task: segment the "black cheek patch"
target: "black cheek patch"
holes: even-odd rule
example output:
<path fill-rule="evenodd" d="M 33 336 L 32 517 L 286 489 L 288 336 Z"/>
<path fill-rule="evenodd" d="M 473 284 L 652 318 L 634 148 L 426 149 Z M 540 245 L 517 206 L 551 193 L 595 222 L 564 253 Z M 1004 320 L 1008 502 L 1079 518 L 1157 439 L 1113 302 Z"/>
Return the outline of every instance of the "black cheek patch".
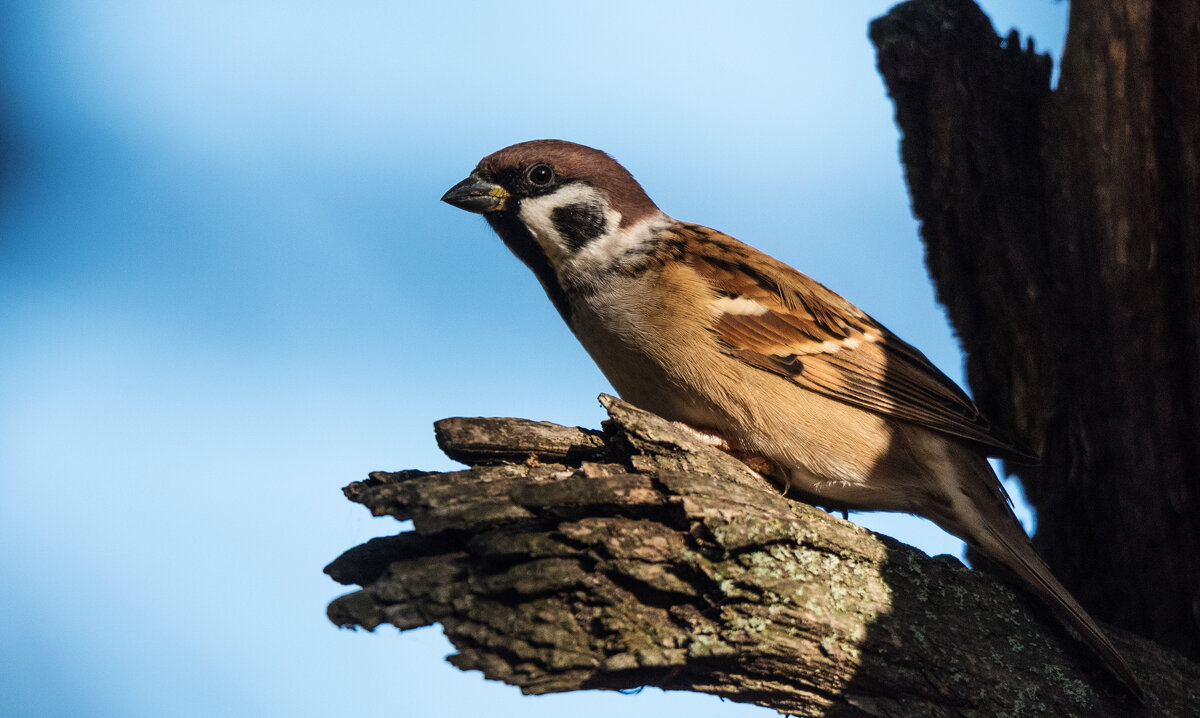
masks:
<path fill-rule="evenodd" d="M 572 249 L 577 250 L 585 246 L 604 232 L 606 220 L 602 205 L 595 202 L 586 202 L 559 207 L 553 210 L 551 219 L 557 232 Z"/>

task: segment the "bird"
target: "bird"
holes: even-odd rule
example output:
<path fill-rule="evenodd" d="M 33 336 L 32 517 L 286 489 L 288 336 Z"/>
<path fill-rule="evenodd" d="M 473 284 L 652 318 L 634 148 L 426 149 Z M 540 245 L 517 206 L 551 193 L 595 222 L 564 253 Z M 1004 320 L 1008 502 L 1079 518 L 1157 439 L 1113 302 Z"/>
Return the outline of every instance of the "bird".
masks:
<path fill-rule="evenodd" d="M 851 510 L 905 512 L 925 517 L 1010 571 L 1079 635 L 1112 674 L 1141 701 L 1145 695 L 1119 650 L 1040 558 L 1012 510 L 1010 499 L 987 460 L 989 456 L 1019 461 L 1037 460 L 988 422 L 967 394 L 922 354 L 844 298 L 794 268 L 718 230 L 672 218 L 657 207 L 631 173 L 603 151 L 566 141 L 545 139 L 514 144 L 484 157 L 469 175 L 446 192 L 441 200 L 459 209 L 481 214 L 507 247 L 533 272 L 555 308 L 619 395 L 631 404 L 721 441 L 737 455 L 760 456 L 786 486 L 811 503 Z"/>

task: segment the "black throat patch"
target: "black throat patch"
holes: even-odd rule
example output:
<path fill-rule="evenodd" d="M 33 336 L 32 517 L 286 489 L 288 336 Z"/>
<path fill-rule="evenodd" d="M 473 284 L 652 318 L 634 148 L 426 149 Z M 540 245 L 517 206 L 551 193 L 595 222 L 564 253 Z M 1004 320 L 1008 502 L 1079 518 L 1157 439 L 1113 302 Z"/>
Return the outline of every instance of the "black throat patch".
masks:
<path fill-rule="evenodd" d="M 571 312 L 568 299 L 558 280 L 556 273 L 548 259 L 527 228 L 509 212 L 496 212 L 483 215 L 489 224 L 514 254 L 533 271 L 549 298 L 568 326 L 573 328 Z"/>
<path fill-rule="evenodd" d="M 566 243 L 574 250 L 580 249 L 602 234 L 606 226 L 606 219 L 603 205 L 599 202 L 593 201 L 572 204 L 557 208 L 552 211 L 551 218 L 555 228 Z"/>

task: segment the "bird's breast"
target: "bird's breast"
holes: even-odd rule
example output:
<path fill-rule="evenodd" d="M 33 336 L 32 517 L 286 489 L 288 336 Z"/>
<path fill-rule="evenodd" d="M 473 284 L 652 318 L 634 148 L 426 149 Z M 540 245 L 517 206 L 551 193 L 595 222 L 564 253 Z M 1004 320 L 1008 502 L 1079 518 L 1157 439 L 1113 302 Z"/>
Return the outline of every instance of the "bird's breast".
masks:
<path fill-rule="evenodd" d="M 672 421 L 681 421 L 700 428 L 718 428 L 726 421 L 704 388 L 702 377 L 712 377 L 724 360 L 711 340 L 701 307 L 707 298 L 684 296 L 687 289 L 676 287 L 673 293 L 663 291 L 669 278 L 658 276 L 613 277 L 572 298 L 573 328 L 576 336 L 617 392 L 627 401 Z"/>
<path fill-rule="evenodd" d="M 600 284 L 590 293 L 577 293 L 571 300 L 576 335 L 615 389 L 628 402 L 668 419 L 725 437 L 732 446 L 767 457 L 789 471 L 791 482 L 807 493 L 852 505 L 868 505 L 858 494 L 884 464 L 894 464 L 908 452 L 893 443 L 895 426 L 885 418 L 802 388 L 787 378 L 750 366 L 724 351 L 712 331 L 714 293 L 672 276 L 669 269 L 657 275 L 617 279 Z M 871 495 L 881 505 L 894 505 L 896 498 Z M 907 475 L 913 472 L 907 465 L 894 473 Z"/>

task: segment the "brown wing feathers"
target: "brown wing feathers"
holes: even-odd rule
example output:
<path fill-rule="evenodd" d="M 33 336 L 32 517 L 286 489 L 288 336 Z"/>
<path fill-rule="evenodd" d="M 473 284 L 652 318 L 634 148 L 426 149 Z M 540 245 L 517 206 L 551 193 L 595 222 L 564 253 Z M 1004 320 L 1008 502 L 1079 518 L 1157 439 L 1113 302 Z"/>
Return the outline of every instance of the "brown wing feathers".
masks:
<path fill-rule="evenodd" d="M 965 393 L 921 354 L 841 297 L 788 266 L 734 239 L 689 224 L 676 231 L 692 233 L 692 246 L 701 248 L 683 259 L 714 288 L 714 297 L 747 300 L 738 311 L 726 311 L 717 318 L 712 329 L 730 354 L 755 367 L 785 377 L 806 388 L 859 407 L 964 438 L 985 448 L 990 455 L 1029 461 L 1031 456 L 997 434 Z M 738 261 L 756 254 L 754 263 Z"/>

